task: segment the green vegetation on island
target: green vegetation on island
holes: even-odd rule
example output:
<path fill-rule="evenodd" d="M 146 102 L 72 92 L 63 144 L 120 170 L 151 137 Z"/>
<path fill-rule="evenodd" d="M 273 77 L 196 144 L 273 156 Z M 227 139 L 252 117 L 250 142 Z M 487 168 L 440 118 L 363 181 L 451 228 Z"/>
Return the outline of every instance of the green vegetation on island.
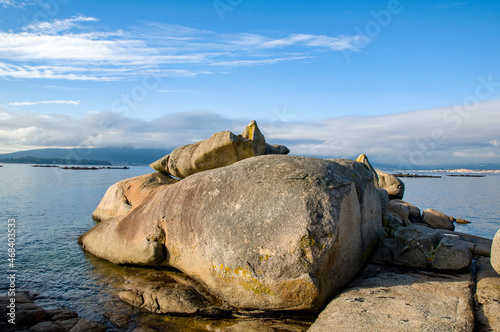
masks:
<path fill-rule="evenodd" d="M 15 157 L 0 159 L 0 163 L 6 163 L 29 164 L 40 164 L 53 165 L 57 164 L 62 165 L 113 165 L 109 161 L 95 160 L 80 159 L 80 160 L 73 159 L 55 158 L 42 158 L 27 156 L 21 157 Z"/>

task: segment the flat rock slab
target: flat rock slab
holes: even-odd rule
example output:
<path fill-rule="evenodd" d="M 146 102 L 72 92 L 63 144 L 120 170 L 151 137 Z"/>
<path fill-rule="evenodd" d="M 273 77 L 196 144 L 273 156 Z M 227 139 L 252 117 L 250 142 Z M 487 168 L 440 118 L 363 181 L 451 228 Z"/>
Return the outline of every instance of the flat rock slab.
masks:
<path fill-rule="evenodd" d="M 476 325 L 476 331 L 500 331 L 500 276 L 492 267 L 488 258 L 482 257 L 477 262 L 477 287 L 476 292 L 477 302 Z"/>
<path fill-rule="evenodd" d="M 363 271 L 361 275 L 350 284 L 349 288 L 334 298 L 322 313 L 308 331 L 312 332 L 331 331 L 473 331 L 474 327 L 473 300 L 473 282 L 471 273 L 454 274 L 444 274 L 428 272 L 420 270 L 391 267 L 384 267 L 376 265 L 368 265 Z"/>

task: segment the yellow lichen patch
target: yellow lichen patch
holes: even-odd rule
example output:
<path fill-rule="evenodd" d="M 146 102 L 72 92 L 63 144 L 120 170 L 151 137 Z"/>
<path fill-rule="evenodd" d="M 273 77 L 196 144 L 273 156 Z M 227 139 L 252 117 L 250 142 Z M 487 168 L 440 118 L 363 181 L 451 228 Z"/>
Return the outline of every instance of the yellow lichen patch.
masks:
<path fill-rule="evenodd" d="M 169 245 L 167 248 L 168 254 L 169 252 L 170 261 L 179 259 L 182 254 L 183 254 L 182 250 L 173 245 Z"/>
<path fill-rule="evenodd" d="M 304 235 L 299 242 L 299 245 L 300 249 L 310 248 L 316 245 L 316 243 L 315 239 L 311 236 Z"/>
<path fill-rule="evenodd" d="M 355 161 L 359 162 L 363 162 L 365 158 L 366 159 L 367 158 L 365 154 L 362 154 L 356 158 Z"/>
<path fill-rule="evenodd" d="M 252 291 L 253 293 L 271 296 L 275 295 L 274 291 L 269 287 L 265 285 L 260 281 L 256 278 L 252 277 L 249 267 L 237 267 L 233 269 L 230 268 L 221 264 L 219 271 L 219 277 L 220 277 L 230 284 L 236 284 L 242 287 L 243 289 Z M 262 273 L 262 271 L 258 271 L 256 272 Z M 214 265 L 211 266 L 215 267 Z"/>
<path fill-rule="evenodd" d="M 238 280 L 237 283 L 245 289 L 253 291 L 255 294 L 262 295 L 275 296 L 276 294 L 275 293 L 270 287 L 266 286 L 261 282 L 255 278 L 249 278 L 246 280 Z"/>

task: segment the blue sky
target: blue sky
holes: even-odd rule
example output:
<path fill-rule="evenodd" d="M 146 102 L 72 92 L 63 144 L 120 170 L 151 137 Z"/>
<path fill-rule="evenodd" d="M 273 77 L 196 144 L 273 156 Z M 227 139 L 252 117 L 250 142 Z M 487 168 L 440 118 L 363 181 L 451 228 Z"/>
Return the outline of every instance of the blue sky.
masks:
<path fill-rule="evenodd" d="M 293 153 L 350 158 L 364 152 L 377 162 L 390 163 L 398 159 L 413 160 L 412 165 L 437 164 L 446 161 L 500 163 L 498 124 L 500 89 L 500 2 L 490 1 L 288 1 L 284 2 L 239 0 L 180 1 L 0 0 L 0 153 L 42 147 L 107 146 L 160 147 L 171 148 L 205 138 L 220 130 L 240 131 L 252 119 L 258 120 L 268 141 L 288 144 Z"/>

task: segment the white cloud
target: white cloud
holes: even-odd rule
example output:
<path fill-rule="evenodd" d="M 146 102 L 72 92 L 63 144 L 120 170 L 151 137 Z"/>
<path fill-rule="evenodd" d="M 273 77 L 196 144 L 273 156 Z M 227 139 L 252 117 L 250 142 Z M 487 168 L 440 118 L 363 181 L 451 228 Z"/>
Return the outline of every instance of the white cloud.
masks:
<path fill-rule="evenodd" d="M 65 100 L 54 100 L 50 101 L 46 101 L 28 102 L 14 102 L 8 103 L 8 105 L 13 106 L 33 106 L 41 104 L 60 104 L 75 105 L 79 105 L 81 101 Z"/>
<path fill-rule="evenodd" d="M 468 117 L 459 117 L 459 112 L 453 113 L 458 117 L 449 117 L 451 108 L 442 108 L 378 116 L 356 116 L 327 119 L 313 122 L 297 122 L 293 114 L 270 112 L 269 119 L 256 119 L 268 142 L 287 145 L 293 154 L 333 158 L 355 158 L 364 152 L 373 163 L 394 165 L 410 170 L 432 165 L 495 163 L 500 164 L 500 153 L 497 140 L 500 121 L 498 114 L 500 100 L 481 103 Z M 26 149 L 36 147 L 91 147 L 126 146 L 140 148 L 157 148 L 170 149 L 209 137 L 217 131 L 228 130 L 239 134 L 251 119 L 239 120 L 224 118 L 212 112 L 204 111 L 171 114 L 152 121 L 142 121 L 110 112 L 94 112 L 81 119 L 76 119 L 66 115 L 37 116 L 31 113 L 13 112 L 4 109 L 0 115 L 0 144 L 5 152 L 15 149 Z"/>
<path fill-rule="evenodd" d="M 69 19 L 59 20 L 54 20 L 50 22 L 42 21 L 36 22 L 32 24 L 25 26 L 22 30 L 37 34 L 55 34 L 59 32 L 68 30 L 75 27 L 79 27 L 78 22 L 96 22 L 100 20 L 92 17 L 81 16 L 76 16 Z"/>
<path fill-rule="evenodd" d="M 97 18 L 80 15 L 72 18 L 33 23 L 24 27 L 19 31 L 0 32 L 0 77 L 23 79 L 29 78 L 44 79 L 89 80 L 118 80 L 139 77 L 147 70 L 155 70 L 165 76 L 192 76 L 213 71 L 214 66 L 236 67 L 241 66 L 270 65 L 285 61 L 298 61 L 322 54 L 345 50 L 357 50 L 356 45 L 362 36 L 333 36 L 302 34 L 291 34 L 287 36 L 269 36 L 245 33 L 221 34 L 209 31 L 149 22 L 128 31 L 118 30 L 114 31 L 101 27 Z"/>
<path fill-rule="evenodd" d="M 27 6 L 34 5 L 36 4 L 36 0 L 0 0 L 0 7 L 5 8 L 11 7 L 16 8 L 24 8 Z"/>

